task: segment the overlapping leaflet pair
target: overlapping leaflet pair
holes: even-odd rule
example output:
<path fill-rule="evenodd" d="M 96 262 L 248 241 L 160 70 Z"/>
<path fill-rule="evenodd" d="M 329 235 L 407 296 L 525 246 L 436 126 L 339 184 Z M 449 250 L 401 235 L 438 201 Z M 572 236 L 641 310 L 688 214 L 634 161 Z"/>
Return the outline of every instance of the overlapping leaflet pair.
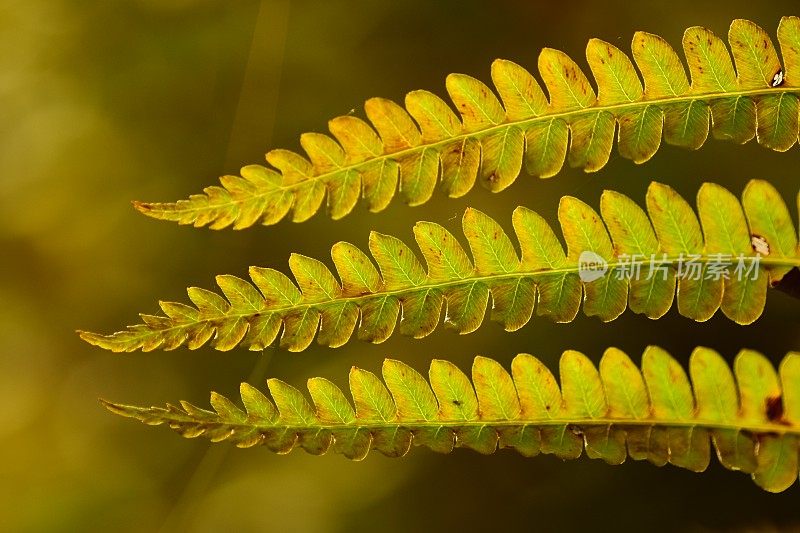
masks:
<path fill-rule="evenodd" d="M 676 303 L 679 313 L 696 321 L 708 320 L 718 309 L 738 324 L 752 323 L 763 311 L 767 290 L 800 264 L 798 234 L 786 204 L 769 182 L 752 180 L 740 200 L 721 185 L 705 183 L 697 194 L 697 212 L 669 186 L 654 182 L 647 191 L 646 210 L 621 193 L 605 191 L 599 213 L 576 198 L 562 197 L 557 215 L 567 250 L 541 215 L 519 206 L 511 219 L 519 249 L 495 220 L 472 208 L 463 215 L 463 230 L 470 254 L 449 231 L 432 222 L 418 222 L 413 234 L 425 263 L 401 239 L 372 232 L 368 255 L 346 241 L 335 244 L 331 253 L 338 277 L 321 262 L 295 253 L 288 262 L 295 281 L 277 270 L 251 267 L 251 282 L 228 275 L 216 277 L 222 294 L 190 287 L 192 305 L 161 301 L 162 315 L 142 315 L 142 323 L 110 335 L 80 332 L 85 341 L 115 351 L 197 348 L 210 342 L 221 351 L 241 345 L 259 351 L 279 339 L 281 348 L 301 352 L 313 341 L 336 348 L 355 335 L 364 340 L 383 343 L 395 330 L 419 338 L 430 334 L 441 321 L 463 334 L 480 327 L 491 299 L 491 317 L 510 331 L 523 327 L 535 313 L 564 323 L 574 319 L 582 304 L 585 314 L 612 321 L 627 308 L 656 320 Z M 783 66 L 767 34 L 750 21 L 734 20 L 729 33 L 733 62 L 724 43 L 703 27 L 686 30 L 683 44 L 691 76 L 691 85 L 676 52 L 658 36 L 637 32 L 631 49 L 645 86 L 627 55 L 606 42 L 590 40 L 586 56 L 598 87 L 597 95 L 575 63 L 561 52 L 545 49 L 538 59 L 549 100 L 531 74 L 512 62 L 499 60 L 492 65 L 492 77 L 503 104 L 481 81 L 462 75 L 449 75 L 446 87 L 461 118 L 441 99 L 425 90 L 408 94 L 405 109 L 385 99 L 369 99 L 364 110 L 373 126 L 351 115 L 328 123 L 334 138 L 311 132 L 300 137 L 308 158 L 282 149 L 266 154 L 272 168 L 254 165 L 189 199 L 170 204 L 137 204 L 137 208 L 154 217 L 218 229 L 275 223 L 291 212 L 295 222 L 312 217 L 326 197 L 331 217 L 345 217 L 361 198 L 372 212 L 385 208 L 397 189 L 411 206 L 427 202 L 437 185 L 453 198 L 465 194 L 478 179 L 492 191 L 501 191 L 515 180 L 524 162 L 529 173 L 544 178 L 558 173 L 564 161 L 592 172 L 606 165 L 616 133 L 620 154 L 639 163 L 651 158 L 661 141 L 698 149 L 709 134 L 743 143 L 755 136 L 765 147 L 786 151 L 797 141 L 800 86 L 800 18 L 784 17 L 778 30 Z M 800 430 L 800 355 L 788 354 L 778 373 L 762 355 L 743 350 L 731 371 L 717 353 L 700 347 L 690 359 L 691 386 L 681 366 L 659 348 L 648 348 L 640 370 L 619 350 L 608 349 L 597 370 L 581 353 L 564 352 L 559 386 L 539 360 L 523 354 L 513 361 L 511 377 L 497 362 L 477 357 L 472 382 L 451 363 L 433 361 L 428 382 L 407 365 L 387 359 L 383 371 L 387 388 L 371 373 L 354 368 L 350 381 L 355 409 L 336 386 L 319 377 L 309 381 L 314 408 L 299 391 L 275 379 L 268 382 L 275 405 L 253 387 L 241 386 L 245 412 L 223 397 L 212 393 L 213 413 L 182 402 L 182 408 L 142 408 L 106 403 L 110 410 L 152 424 L 166 423 L 183 434 L 289 451 L 296 445 L 316 454 L 331 448 L 351 458 L 363 458 L 371 447 L 389 455 L 404 455 L 412 441 L 442 452 L 461 445 L 489 454 L 499 446 L 576 458 L 583 451 L 617 465 L 629 456 L 703 471 L 710 459 L 709 437 L 725 467 L 746 471 L 766 490 L 782 491 L 797 479 Z M 579 275 L 584 252 L 601 259 L 609 270 L 591 282 Z M 692 277 L 682 270 L 690 259 L 698 269 Z M 640 271 L 630 275 L 631 260 L 638 258 Z"/>

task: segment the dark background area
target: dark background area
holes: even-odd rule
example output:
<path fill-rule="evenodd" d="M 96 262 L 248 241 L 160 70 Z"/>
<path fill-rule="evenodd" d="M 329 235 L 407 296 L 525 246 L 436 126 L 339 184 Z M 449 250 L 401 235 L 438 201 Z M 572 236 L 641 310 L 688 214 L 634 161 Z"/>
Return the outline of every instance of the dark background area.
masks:
<path fill-rule="evenodd" d="M 492 322 L 466 338 L 441 328 L 421 342 L 398 336 L 379 346 L 354 341 L 337 351 L 314 346 L 303 353 L 198 350 L 114 355 L 83 344 L 73 332 L 78 328 L 109 332 L 137 321 L 137 312 L 155 313 L 157 299 L 186 301 L 185 286 L 214 287 L 213 276 L 221 272 L 245 276 L 248 265 L 270 266 L 286 272 L 289 253 L 297 252 L 328 261 L 331 244 L 343 238 L 365 248 L 370 228 L 409 240 L 416 219 L 436 220 L 459 235 L 459 217 L 468 205 L 489 213 L 509 231 L 512 207 L 525 204 L 553 222 L 559 197 L 574 194 L 596 208 L 603 189 L 620 190 L 642 203 L 650 179 L 665 181 L 692 199 L 703 181 L 717 181 L 739 195 L 749 178 L 768 178 L 786 197 L 796 217 L 798 150 L 777 154 L 751 143 L 742 147 L 714 140 L 695 153 L 665 145 L 648 164 L 637 166 L 615 154 L 604 170 L 590 175 L 569 168 L 549 181 L 522 175 L 508 191 L 495 195 L 479 188 L 458 201 L 437 194 L 424 208 L 408 208 L 398 201 L 380 215 L 361 208 L 337 223 L 320 214 L 306 223 L 217 232 L 157 222 L 134 212 L 130 200 L 166 201 L 185 197 L 277 147 L 299 150 L 298 136 L 305 131 L 325 131 L 327 119 L 354 110 L 361 117 L 363 100 L 378 95 L 401 101 L 407 91 L 423 87 L 444 96 L 444 77 L 460 71 L 488 82 L 490 61 L 501 56 L 534 70 L 540 48 L 561 48 L 585 67 L 584 50 L 589 37 L 600 37 L 628 51 L 634 30 L 660 34 L 678 49 L 684 28 L 702 24 L 723 37 L 734 17 L 753 19 L 774 36 L 781 15 L 797 14 L 797 1 L 511 2 L 436 1 L 368 2 L 153 0 L 95 2 L 4 0 L 0 6 L 0 403 L 0 528 L 5 530 L 402 531 L 421 529 L 667 530 L 756 529 L 800 524 L 799 486 L 777 496 L 762 492 L 745 475 L 728 472 L 715 461 L 704 475 L 632 461 L 615 468 L 586 458 L 566 463 L 547 455 L 528 460 L 507 450 L 487 457 L 463 450 L 444 456 L 418 448 L 399 461 L 372 454 L 360 464 L 336 456 L 312 457 L 298 450 L 287 456 L 181 439 L 165 429 L 152 429 L 110 415 L 98 406 L 97 397 L 143 405 L 186 399 L 205 406 L 209 389 L 235 396 L 240 380 L 262 385 L 268 375 L 301 387 L 309 376 L 323 375 L 343 386 L 352 364 L 377 372 L 384 356 L 396 357 L 423 371 L 432 357 L 451 359 L 466 370 L 477 353 L 509 363 L 516 352 L 533 353 L 554 368 L 563 349 L 579 349 L 596 362 L 609 345 L 625 349 L 636 361 L 647 344 L 661 344 L 685 364 L 695 345 L 711 346 L 731 361 L 743 346 L 759 350 L 776 361 L 800 344 L 798 302 L 781 293 L 771 293 L 764 316 L 751 327 L 736 326 L 720 314 L 701 325 L 671 313 L 657 322 L 628 312 L 608 325 L 582 315 L 566 326 L 539 319 L 511 335 Z"/>

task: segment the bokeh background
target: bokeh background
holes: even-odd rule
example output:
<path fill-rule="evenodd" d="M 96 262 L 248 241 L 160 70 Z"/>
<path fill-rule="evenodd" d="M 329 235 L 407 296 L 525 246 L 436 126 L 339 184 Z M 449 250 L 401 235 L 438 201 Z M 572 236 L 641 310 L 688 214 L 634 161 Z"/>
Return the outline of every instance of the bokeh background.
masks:
<path fill-rule="evenodd" d="M 603 188 L 619 189 L 641 202 L 650 179 L 664 180 L 691 198 L 704 180 L 722 182 L 738 195 L 750 177 L 770 178 L 789 199 L 798 191 L 798 148 L 780 155 L 751 144 L 741 147 L 713 140 L 697 153 L 664 146 L 649 164 L 638 166 L 615 155 L 597 175 L 568 169 L 549 181 L 522 176 L 506 193 L 494 195 L 480 189 L 457 201 L 439 194 L 424 208 L 407 208 L 398 202 L 378 216 L 361 209 L 338 223 L 320 215 L 299 226 L 288 222 L 241 232 L 198 230 L 144 218 L 131 208 L 132 199 L 164 201 L 185 197 L 276 147 L 299 149 L 299 133 L 324 130 L 327 118 L 361 109 L 366 97 L 382 96 L 401 101 L 406 91 L 424 87 L 443 95 L 445 74 L 462 71 L 488 81 L 490 61 L 503 56 L 534 70 L 539 49 L 547 45 L 564 50 L 585 66 L 582 53 L 589 37 L 601 37 L 627 50 L 635 29 L 661 34 L 676 47 L 687 26 L 703 25 L 724 36 L 732 18 L 751 18 L 774 34 L 781 14 L 797 14 L 797 1 L 495 2 L 405 0 L 401 2 L 148 0 L 129 1 L 3 0 L 0 4 L 0 466 L 0 529 L 11 531 L 375 531 L 507 529 L 580 530 L 698 530 L 800 527 L 799 486 L 777 496 L 762 492 L 746 476 L 726 471 L 714 461 L 705 475 L 631 462 L 612 468 L 586 458 L 564 463 L 548 455 L 528 460 L 506 450 L 488 458 L 462 449 L 445 457 L 420 448 L 398 461 L 375 454 L 356 464 L 337 456 L 312 457 L 299 450 L 287 456 L 181 439 L 167 429 L 152 429 L 111 415 L 97 405 L 98 396 L 129 403 L 158 404 L 183 398 L 205 406 L 209 389 L 234 396 L 240 380 L 260 384 L 270 375 L 300 386 L 312 375 L 324 375 L 343 385 L 351 364 L 377 371 L 384 356 L 394 356 L 423 371 L 432 357 L 449 358 L 467 370 L 475 353 L 492 356 L 507 364 L 517 352 L 532 352 L 554 367 L 562 349 L 580 349 L 597 362 L 606 346 L 619 346 L 637 358 L 647 344 L 660 343 L 685 363 L 694 345 L 712 346 L 731 360 L 741 347 L 759 349 L 777 361 L 787 350 L 800 348 L 798 301 L 772 292 L 764 316 L 751 327 L 738 327 L 719 315 L 701 326 L 672 313 L 657 322 L 628 313 L 608 325 L 581 315 L 569 326 L 538 319 L 511 335 L 492 322 L 466 338 L 442 329 L 420 342 L 398 337 L 378 346 L 355 342 L 334 351 L 314 346 L 303 354 L 197 351 L 115 355 L 87 346 L 73 332 L 77 328 L 108 332 L 138 320 L 137 312 L 155 312 L 157 299 L 185 301 L 185 286 L 212 287 L 215 273 L 245 274 L 251 264 L 283 269 L 292 251 L 328 260 L 330 244 L 343 238 L 365 247 L 369 228 L 410 239 L 413 221 L 424 217 L 458 232 L 460 214 L 471 204 L 498 218 L 509 231 L 512 207 L 523 203 L 554 221 L 558 197 L 575 194 L 596 207 Z"/>

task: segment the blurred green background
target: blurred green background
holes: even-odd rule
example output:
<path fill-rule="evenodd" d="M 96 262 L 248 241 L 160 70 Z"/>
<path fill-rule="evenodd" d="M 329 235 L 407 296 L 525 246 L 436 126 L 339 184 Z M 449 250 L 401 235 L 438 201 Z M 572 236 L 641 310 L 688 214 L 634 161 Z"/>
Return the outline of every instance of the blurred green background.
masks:
<path fill-rule="evenodd" d="M 560 195 L 577 195 L 596 207 L 603 188 L 615 188 L 641 202 L 650 179 L 664 180 L 691 198 L 704 180 L 721 181 L 738 195 L 749 178 L 770 178 L 789 199 L 798 192 L 798 149 L 779 155 L 751 143 L 742 147 L 712 140 L 697 153 L 664 146 L 650 163 L 638 167 L 614 154 L 607 168 L 592 176 L 568 168 L 552 181 L 522 177 L 503 195 L 478 189 L 458 201 L 438 195 L 424 208 L 407 208 L 397 202 L 379 216 L 358 210 L 338 223 L 320 215 L 303 224 L 283 223 L 242 232 L 198 230 L 147 219 L 131 209 L 132 199 L 164 201 L 185 197 L 276 147 L 299 149 L 299 133 L 325 130 L 326 119 L 360 109 L 366 97 L 382 96 L 401 101 L 406 91 L 424 87 L 444 96 L 444 76 L 456 70 L 488 81 L 490 61 L 503 56 L 534 70 L 540 47 L 562 48 L 585 66 L 582 53 L 589 37 L 602 37 L 627 51 L 634 30 L 657 32 L 677 47 L 685 27 L 701 24 L 724 36 L 733 17 L 750 18 L 774 34 L 781 14 L 797 14 L 797 1 L 493 2 L 405 0 L 401 2 L 146 0 L 131 1 L 5 0 L 0 5 L 0 424 L 0 530 L 209 531 L 405 531 L 417 529 L 705 530 L 800 525 L 799 486 L 777 496 L 762 492 L 746 476 L 726 471 L 714 461 L 706 475 L 630 462 L 614 468 L 584 458 L 565 463 L 548 455 L 528 460 L 506 450 L 488 458 L 462 449 L 446 457 L 418 448 L 401 461 L 374 454 L 357 464 L 337 456 L 273 455 L 265 449 L 236 450 L 113 417 L 98 406 L 98 396 L 129 403 L 158 404 L 183 398 L 205 406 L 209 389 L 234 396 L 241 380 L 262 384 L 271 375 L 301 386 L 312 375 L 324 375 L 343 385 L 351 364 L 377 371 L 384 356 L 398 357 L 422 371 L 432 357 L 450 358 L 467 370 L 475 353 L 492 356 L 507 364 L 516 352 L 533 352 L 553 368 L 562 349 L 581 349 L 597 362 L 606 346 L 619 346 L 637 358 L 646 344 L 659 343 L 685 363 L 694 345 L 713 346 L 730 360 L 742 346 L 761 350 L 777 361 L 787 350 L 800 348 L 798 301 L 772 292 L 764 316 L 752 327 L 739 327 L 718 315 L 705 324 L 692 323 L 673 312 L 658 322 L 628 313 L 608 325 L 581 315 L 569 326 L 537 320 L 512 335 L 491 323 L 464 339 L 442 328 L 421 342 L 398 337 L 378 346 L 356 342 L 335 351 L 314 346 L 303 354 L 197 351 L 116 355 L 87 346 L 73 332 L 78 327 L 106 333 L 137 320 L 136 312 L 155 312 L 158 298 L 185 301 L 185 286 L 212 287 L 215 273 L 245 274 L 250 264 L 286 269 L 290 251 L 328 260 L 330 244 L 343 238 L 365 247 L 369 228 L 410 239 L 412 222 L 425 217 L 458 232 L 460 213 L 471 204 L 498 218 L 509 231 L 511 208 L 522 203 L 553 220 Z"/>

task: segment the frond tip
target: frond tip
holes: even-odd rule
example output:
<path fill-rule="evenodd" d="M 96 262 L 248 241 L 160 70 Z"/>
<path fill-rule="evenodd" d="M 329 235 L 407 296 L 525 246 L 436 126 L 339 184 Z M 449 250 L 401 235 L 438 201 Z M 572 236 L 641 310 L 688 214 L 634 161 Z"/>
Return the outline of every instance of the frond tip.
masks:
<path fill-rule="evenodd" d="M 298 446 L 315 455 L 331 450 L 356 460 L 364 458 L 372 448 L 392 457 L 403 456 L 414 443 L 445 454 L 460 446 L 490 455 L 498 448 L 513 448 L 523 455 L 552 454 L 565 458 L 578 458 L 585 448 L 587 456 L 620 465 L 628 456 L 661 466 L 667 463 L 701 473 L 708 467 L 712 445 L 721 463 L 728 469 L 748 472 L 759 486 L 774 493 L 788 489 L 798 477 L 798 440 L 800 436 L 800 353 L 788 353 L 777 372 L 764 355 L 745 349 L 735 358 L 734 373 L 719 354 L 708 348 L 696 348 L 689 361 L 690 382 L 680 364 L 661 348 L 648 347 L 642 357 L 641 372 L 624 352 L 610 347 L 603 356 L 598 371 L 582 353 L 567 350 L 560 360 L 560 386 L 541 361 L 524 353 L 512 360 L 511 375 L 495 360 L 477 356 L 472 367 L 472 381 L 454 364 L 437 359 L 430 364 L 429 381 L 403 362 L 385 359 L 382 371 L 385 385 L 373 373 L 353 367 L 349 375 L 352 404 L 336 385 L 321 377 L 308 380 L 313 406 L 299 390 L 273 378 L 267 382 L 273 402 L 250 384 L 240 385 L 244 411 L 222 395 L 211 393 L 212 412 L 181 401 L 181 407 L 145 408 L 102 402 L 110 411 L 153 425 L 165 424 L 186 437 L 204 436 L 215 442 L 227 440 L 242 448 L 261 444 L 274 452 L 286 453 Z"/>
<path fill-rule="evenodd" d="M 240 176 L 223 176 L 219 185 L 174 203 L 134 203 L 138 210 L 151 217 L 215 229 L 277 223 L 291 212 L 294 222 L 302 222 L 317 213 L 326 197 L 329 215 L 336 220 L 348 214 L 361 199 L 370 211 L 379 212 L 390 203 L 397 190 L 408 205 L 427 203 L 438 185 L 449 197 L 463 196 L 479 181 L 492 192 L 502 191 L 517 179 L 524 164 L 531 175 L 545 178 L 559 173 L 566 158 L 570 166 L 596 172 L 608 162 L 616 135 L 619 154 L 640 164 L 654 156 L 664 138 L 665 142 L 695 150 L 704 144 L 710 129 L 714 137 L 744 143 L 755 137 L 762 146 L 785 152 L 797 142 L 800 86 L 800 17 L 783 17 L 778 30 L 783 66 L 767 32 L 748 20 L 734 20 L 728 34 L 733 60 L 724 42 L 708 30 L 697 26 L 685 31 L 683 47 L 691 78 L 690 84 L 680 58 L 665 40 L 649 33 L 636 32 L 631 45 L 633 59 L 611 44 L 592 38 L 585 53 L 597 86 L 597 93 L 576 63 L 562 52 L 544 48 L 537 64 L 549 98 L 533 75 L 512 61 L 498 60 L 491 65 L 491 76 L 500 99 L 483 82 L 462 74 L 450 74 L 445 85 L 460 118 L 443 99 L 425 90 L 408 93 L 404 107 L 378 97 L 366 101 L 365 112 L 372 125 L 354 116 L 336 117 L 327 125 L 335 138 L 319 133 L 304 133 L 299 140 L 307 157 L 280 148 L 265 155 L 270 167 L 251 165 L 242 168 Z"/>
<path fill-rule="evenodd" d="M 223 295 L 193 287 L 188 292 L 194 307 L 179 303 L 160 302 L 164 315 L 142 315 L 142 323 L 111 335 L 80 332 L 85 341 L 113 351 L 172 349 L 185 345 L 194 350 L 212 340 L 218 350 L 229 350 L 240 344 L 254 350 L 261 350 L 280 336 L 280 345 L 291 351 L 304 351 L 317 336 L 319 344 L 335 347 L 345 344 L 356 331 L 359 338 L 378 344 L 392 335 L 399 319 L 400 332 L 420 339 L 437 329 L 444 309 L 444 324 L 465 335 L 480 327 L 491 299 L 491 317 L 510 331 L 523 327 L 535 313 L 560 322 L 573 321 L 583 301 L 584 313 L 609 322 L 628 308 L 654 319 L 664 316 L 676 299 L 679 313 L 696 321 L 706 321 L 720 308 L 727 317 L 742 325 L 755 321 L 763 311 L 768 285 L 777 283 L 791 268 L 800 266 L 797 232 L 784 200 L 769 183 L 755 179 L 748 184 L 740 202 L 722 186 L 704 183 L 697 196 L 699 218 L 685 200 L 668 186 L 653 182 L 647 191 L 647 213 L 626 196 L 607 190 L 601 198 L 600 215 L 577 198 L 563 197 L 557 210 L 567 251 L 542 217 L 523 207 L 516 208 L 512 219 L 522 258 L 499 224 L 484 214 L 471 208 L 463 216 L 463 228 L 471 253 L 471 258 L 451 233 L 435 223 L 418 222 L 413 233 L 427 265 L 427 272 L 413 251 L 397 238 L 372 232 L 368 248 L 377 265 L 357 247 L 343 241 L 333 246 L 331 254 L 339 279 L 321 262 L 295 253 L 288 262 L 297 283 L 273 269 L 250 267 L 252 283 L 230 275 L 216 277 Z M 587 270 L 587 257 L 607 268 L 598 275 Z"/>

